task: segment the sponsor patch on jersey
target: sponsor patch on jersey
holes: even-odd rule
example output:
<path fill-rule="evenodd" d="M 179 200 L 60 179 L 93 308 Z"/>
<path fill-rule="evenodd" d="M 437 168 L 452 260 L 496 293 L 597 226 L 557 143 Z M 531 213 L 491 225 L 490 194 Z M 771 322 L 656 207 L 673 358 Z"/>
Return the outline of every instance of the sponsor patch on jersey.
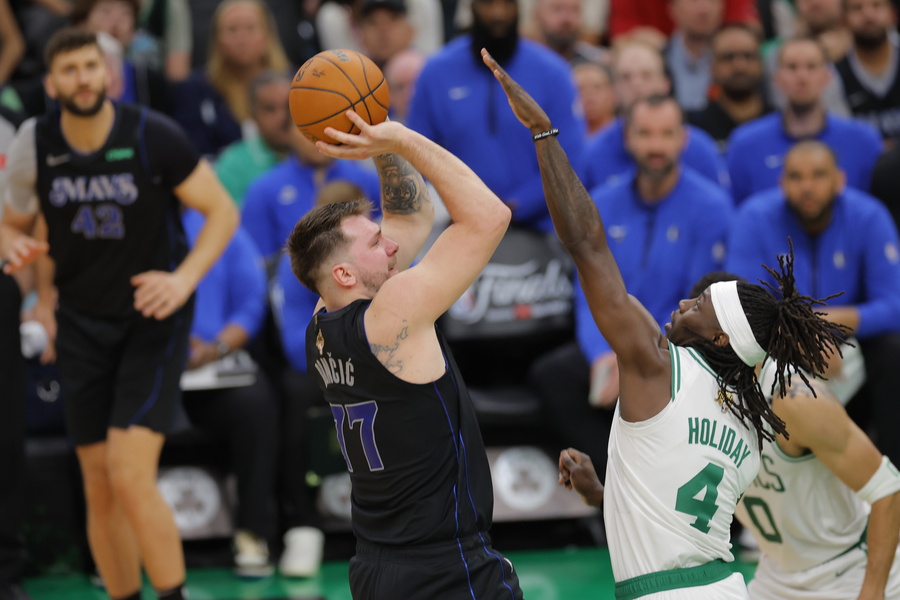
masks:
<path fill-rule="evenodd" d="M 112 148 L 106 152 L 105 156 L 106 162 L 111 162 L 129 159 L 134 156 L 134 148 Z"/>

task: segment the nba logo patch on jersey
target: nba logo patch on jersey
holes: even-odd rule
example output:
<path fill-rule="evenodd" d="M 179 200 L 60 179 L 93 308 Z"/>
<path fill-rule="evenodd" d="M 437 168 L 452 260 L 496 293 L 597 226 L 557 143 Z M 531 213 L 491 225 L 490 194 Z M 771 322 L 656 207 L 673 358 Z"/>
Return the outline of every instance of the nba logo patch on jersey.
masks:
<path fill-rule="evenodd" d="M 318 331 L 315 344 L 321 356 L 324 350 L 324 338 L 320 329 Z"/>

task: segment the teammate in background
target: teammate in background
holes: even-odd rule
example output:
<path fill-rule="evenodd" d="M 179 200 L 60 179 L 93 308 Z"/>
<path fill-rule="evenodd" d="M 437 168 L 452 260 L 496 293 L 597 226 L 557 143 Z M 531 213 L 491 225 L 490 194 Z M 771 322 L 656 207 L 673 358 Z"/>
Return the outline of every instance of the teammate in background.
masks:
<path fill-rule="evenodd" d="M 0 254 L 9 261 L 8 270 L 15 271 L 36 260 L 38 297 L 35 313 L 55 340 L 61 383 L 65 393 L 67 428 L 75 443 L 85 485 L 89 545 L 108 592 L 113 599 L 138 599 L 141 587 L 141 564 L 161 599 L 179 600 L 184 597 L 185 568 L 179 533 L 169 509 L 156 487 L 157 464 L 187 355 L 192 309 L 192 294 L 199 281 L 222 252 L 237 224 L 237 211 L 208 164 L 201 160 L 176 124 L 151 110 L 111 103 L 105 96 L 108 74 L 94 34 L 66 28 L 53 36 L 46 47 L 46 92 L 59 103 L 59 110 L 23 124 L 9 151 L 6 203 L 0 228 Z M 205 215 L 206 223 L 189 253 L 179 218 L 179 201 Z M 39 218 L 47 222 L 50 258 L 40 256 L 48 247 L 30 236 Z"/>
<path fill-rule="evenodd" d="M 751 531 L 762 552 L 755 575 L 748 587 L 753 600 L 785 600 L 814 597 L 818 600 L 900 598 L 900 567 L 896 553 L 900 528 L 900 475 L 889 458 L 881 454 L 862 430 L 853 422 L 824 381 L 812 381 L 813 392 L 795 381 L 787 387 L 787 395 L 772 391 L 771 363 L 765 363 L 759 377 L 775 414 L 783 419 L 791 438 L 779 435 L 762 450 L 762 469 L 737 506 L 736 517 Z"/>
<path fill-rule="evenodd" d="M 321 297 L 307 331 L 307 363 L 329 403 L 353 485 L 352 518 L 358 551 L 348 567 L 353 598 L 451 598 L 510 599 L 523 597 L 510 562 L 492 548 L 489 535 L 493 505 L 491 474 L 471 399 L 446 343 L 434 323 L 478 277 L 508 228 L 512 212 L 463 162 L 425 137 L 393 121 L 371 126 L 350 110 L 347 115 L 362 130 L 358 136 L 326 129 L 342 146 L 316 143 L 320 151 L 336 158 L 375 158 L 383 188 L 381 226 L 369 219 L 369 203 L 355 202 L 317 206 L 298 222 L 287 244 L 295 276 Z M 424 187 L 423 175 L 436 187 L 453 221 L 414 268 L 407 269 L 430 233 L 434 209 Z"/>
<path fill-rule="evenodd" d="M 591 492 L 590 501 L 602 497 L 617 597 L 691 598 L 697 599 L 747 598 L 742 576 L 734 573 L 723 563 L 733 560 L 730 550 L 730 525 L 737 501 L 759 472 L 759 451 L 764 440 L 785 432 L 784 424 L 772 411 L 761 391 L 753 368 L 768 355 L 776 361 L 776 379 L 782 386 L 792 367 L 821 374 L 843 330 L 816 316 L 812 309 L 819 302 L 794 290 L 791 258 L 780 258 L 776 277 L 780 291 L 777 299 L 772 288 L 732 282 L 711 284 L 699 297 L 681 302 L 664 334 L 643 306 L 628 295 L 607 242 L 601 217 L 557 141 L 550 120 L 541 108 L 485 51 L 483 59 L 503 86 L 516 116 L 533 133 L 549 208 L 558 236 L 575 261 L 595 322 L 616 353 L 620 372 L 620 398 L 611 438 L 605 490 Z"/>

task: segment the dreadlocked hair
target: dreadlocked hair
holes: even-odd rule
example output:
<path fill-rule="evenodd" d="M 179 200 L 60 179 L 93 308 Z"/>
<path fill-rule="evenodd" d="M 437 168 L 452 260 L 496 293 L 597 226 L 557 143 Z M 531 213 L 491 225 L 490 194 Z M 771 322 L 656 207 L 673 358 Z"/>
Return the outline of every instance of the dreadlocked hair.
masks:
<path fill-rule="evenodd" d="M 813 310 L 841 294 L 834 294 L 820 300 L 797 293 L 793 271 L 794 257 L 791 242 L 789 255 L 778 256 L 778 270 L 762 265 L 776 281 L 778 288 L 760 279 L 762 286 L 738 281 L 737 286 L 740 301 L 756 340 L 776 365 L 776 376 L 770 393 L 774 394 L 777 387 L 783 396 L 791 382 L 792 372 L 797 374 L 815 396 L 815 391 L 805 373 L 821 376 L 835 352 L 841 355 L 840 344 L 851 331 L 847 326 L 828 322 Z M 748 420 L 758 433 L 761 450 L 764 439 L 773 441 L 776 433 L 789 437 L 785 424 L 772 410 L 762 391 L 753 366 L 746 365 L 736 354 L 730 345 L 717 346 L 710 340 L 701 340 L 692 344 L 698 349 L 718 376 L 722 398 L 734 398 L 730 406 L 746 426 Z M 771 431 L 764 427 L 764 420 L 771 427 Z"/>

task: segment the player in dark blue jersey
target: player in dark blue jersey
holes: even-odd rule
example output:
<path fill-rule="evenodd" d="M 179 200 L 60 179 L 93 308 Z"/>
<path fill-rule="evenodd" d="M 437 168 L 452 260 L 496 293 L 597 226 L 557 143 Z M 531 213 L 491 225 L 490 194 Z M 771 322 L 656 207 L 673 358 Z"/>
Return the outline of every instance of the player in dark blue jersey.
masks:
<path fill-rule="evenodd" d="M 288 243 L 294 272 L 302 283 L 322 297 L 307 332 L 307 363 L 332 409 L 338 437 L 352 480 L 352 521 L 359 545 L 350 566 L 351 591 L 356 599 L 521 599 L 517 577 L 510 562 L 492 548 L 488 532 L 492 521 L 493 497 L 489 467 L 472 403 L 455 363 L 434 322 L 473 283 L 502 239 L 510 220 L 511 212 L 462 161 L 421 135 L 395 122 L 369 126 L 353 112 L 347 113 L 362 131 L 357 135 L 325 130 L 344 145 L 334 146 L 318 142 L 319 151 L 338 158 L 375 158 L 382 184 L 382 223 L 369 219 L 369 206 L 360 202 L 317 206 L 296 225 Z M 408 268 L 425 241 L 433 221 L 433 209 L 421 175 L 435 185 L 453 220 L 416 267 Z"/>
<path fill-rule="evenodd" d="M 150 110 L 112 103 L 105 97 L 109 75 L 94 34 L 68 28 L 55 34 L 46 47 L 46 91 L 59 102 L 59 110 L 23 124 L 13 141 L 8 160 L 8 187 L 0 230 L 0 256 L 8 260 L 7 271 L 15 271 L 36 260 L 38 302 L 35 312 L 55 341 L 69 432 L 74 440 L 84 480 L 88 514 L 88 536 L 94 558 L 111 598 L 139 599 L 142 563 L 160 598 L 181 600 L 185 573 L 181 542 L 171 512 L 156 487 L 157 464 L 186 360 L 194 289 L 225 247 L 237 223 L 236 209 L 208 164 L 200 159 L 182 132 L 168 119 Z M 204 213 L 207 222 L 189 252 L 178 214 L 181 203 Z M 41 256 L 49 247 L 31 236 L 45 222 L 51 259 Z"/>

